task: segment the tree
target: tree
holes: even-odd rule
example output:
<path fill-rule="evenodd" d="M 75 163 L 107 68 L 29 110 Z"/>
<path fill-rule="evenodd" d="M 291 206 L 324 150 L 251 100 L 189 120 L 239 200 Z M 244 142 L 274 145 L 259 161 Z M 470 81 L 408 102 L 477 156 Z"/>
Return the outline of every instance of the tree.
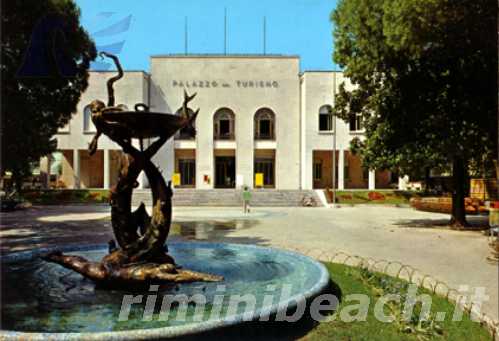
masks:
<path fill-rule="evenodd" d="M 453 202 L 451 224 L 456 227 L 466 226 L 464 201 L 469 162 L 491 158 L 497 146 L 497 126 L 496 122 L 497 98 L 497 2 L 493 0 L 341 0 L 333 14 L 335 46 L 334 60 L 340 65 L 355 86 L 353 91 L 347 91 L 343 85 L 336 97 L 335 113 L 347 121 L 352 114 L 361 115 L 365 126 L 365 139 L 352 141 L 352 149 L 359 152 L 365 165 L 371 168 L 389 169 L 405 174 L 422 176 L 427 169 L 451 167 L 453 176 Z"/>
<path fill-rule="evenodd" d="M 2 112 L 1 125 L 2 131 L 1 166 L 0 170 L 2 177 L 6 171 L 11 171 L 15 182 L 19 189 L 23 178 L 30 173 L 32 164 L 38 162 L 41 157 L 50 153 L 56 148 L 56 142 L 53 137 L 57 130 L 65 126 L 75 111 L 82 92 L 87 88 L 89 63 L 96 58 L 96 48 L 88 34 L 79 24 L 80 10 L 72 0 L 25 0 L 23 1 L 2 1 L 2 31 L 1 44 L 2 99 L 1 108 Z"/>

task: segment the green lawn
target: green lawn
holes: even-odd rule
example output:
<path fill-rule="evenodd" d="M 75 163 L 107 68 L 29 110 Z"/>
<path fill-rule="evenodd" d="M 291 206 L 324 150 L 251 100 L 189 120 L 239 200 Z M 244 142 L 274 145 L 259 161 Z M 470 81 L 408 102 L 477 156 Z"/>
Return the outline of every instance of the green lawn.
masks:
<path fill-rule="evenodd" d="M 109 190 L 103 189 L 77 189 L 79 190 L 71 189 L 56 189 L 52 190 L 40 190 L 26 191 L 21 194 L 23 198 L 33 203 L 46 205 L 57 204 L 84 203 L 94 204 L 97 203 L 105 203 L 109 202 Z"/>
<path fill-rule="evenodd" d="M 454 305 L 441 296 L 435 295 L 424 289 L 418 289 L 418 295 L 425 293 L 432 297 L 432 317 L 437 312 L 446 312 L 446 319 L 432 327 L 422 326 L 419 331 L 416 323 L 386 323 L 376 320 L 374 313 L 374 307 L 380 295 L 388 292 L 395 293 L 404 293 L 408 283 L 391 277 L 367 271 L 362 269 L 336 264 L 326 263 L 333 282 L 330 292 L 342 298 L 336 312 L 341 312 L 345 307 L 355 305 L 358 301 L 347 302 L 346 297 L 350 294 L 364 294 L 371 298 L 366 322 L 342 322 L 338 318 L 332 321 L 315 322 L 307 317 L 295 323 L 283 322 L 252 322 L 212 331 L 201 336 L 181 337 L 181 341 L 196 341 L 200 339 L 221 341 L 230 340 L 246 340 L 250 341 L 261 340 L 298 340 L 371 341 L 479 341 L 492 340 L 491 336 L 487 330 L 478 323 L 470 320 L 465 313 L 461 322 L 451 322 L 454 311 Z M 397 316 L 397 305 L 391 305 L 392 313 Z M 390 310 L 385 309 L 385 314 L 389 314 Z M 351 311 L 352 315 L 356 315 L 356 311 Z M 415 313 L 413 317 L 419 316 Z"/>
<path fill-rule="evenodd" d="M 302 338 L 306 340 L 377 340 L 381 341 L 398 340 L 450 340 L 454 341 L 463 340 L 491 340 L 490 334 L 476 322 L 471 321 L 466 314 L 461 322 L 451 322 L 454 309 L 454 305 L 441 296 L 433 295 L 425 289 L 419 289 L 419 294 L 424 293 L 432 295 L 432 315 L 436 312 L 446 312 L 445 321 L 436 323 L 433 327 L 423 326 L 418 332 L 416 323 L 384 323 L 377 320 L 374 315 L 374 305 L 379 295 L 394 292 L 404 292 L 407 282 L 399 280 L 386 276 L 342 265 L 328 263 L 327 266 L 331 274 L 331 278 L 341 289 L 342 299 L 338 311 L 345 307 L 356 303 L 358 301 L 345 302 L 346 296 L 350 294 L 365 294 L 369 296 L 371 302 L 366 322 L 349 323 L 340 321 L 338 318 L 330 322 L 322 322 Z M 396 316 L 398 311 L 395 303 L 390 311 Z M 413 332 L 407 332 L 410 328 Z M 351 313 L 355 315 L 355 310 Z"/>

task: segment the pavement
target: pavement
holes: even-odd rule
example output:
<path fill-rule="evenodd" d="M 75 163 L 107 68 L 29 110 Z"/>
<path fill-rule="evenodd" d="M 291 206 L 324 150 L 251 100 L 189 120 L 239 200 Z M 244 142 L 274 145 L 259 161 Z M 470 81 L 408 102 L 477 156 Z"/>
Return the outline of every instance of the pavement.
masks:
<path fill-rule="evenodd" d="M 413 266 L 422 272 L 445 282 L 451 287 L 458 288 L 463 285 L 471 287 L 485 287 L 490 298 L 482 308 L 482 312 L 499 321 L 499 266 L 488 263 L 485 258 L 489 255 L 486 235 L 480 231 L 455 231 L 447 228 L 448 215 L 416 211 L 412 209 L 372 205 L 360 205 L 354 207 L 326 208 L 256 208 L 246 215 L 238 208 L 205 208 L 180 207 L 173 209 L 174 222 L 170 239 L 196 239 L 292 248 L 301 250 L 305 253 L 322 252 L 334 253 L 342 251 L 353 255 L 396 261 Z M 41 247 L 49 247 L 59 245 L 105 243 L 113 237 L 109 217 L 110 208 L 106 206 L 75 205 L 71 206 L 38 206 L 13 212 L 0 214 L 0 252 L 4 254 Z M 487 225 L 487 217 L 470 217 L 473 226 L 479 228 Z"/>

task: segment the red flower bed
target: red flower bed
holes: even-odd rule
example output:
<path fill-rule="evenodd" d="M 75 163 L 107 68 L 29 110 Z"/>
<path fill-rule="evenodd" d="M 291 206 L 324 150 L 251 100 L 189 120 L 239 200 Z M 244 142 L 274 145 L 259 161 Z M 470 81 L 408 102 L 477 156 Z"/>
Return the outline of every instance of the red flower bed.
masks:
<path fill-rule="evenodd" d="M 372 201 L 378 201 L 385 200 L 385 196 L 381 193 L 377 192 L 369 192 L 368 195 L 368 199 Z"/>

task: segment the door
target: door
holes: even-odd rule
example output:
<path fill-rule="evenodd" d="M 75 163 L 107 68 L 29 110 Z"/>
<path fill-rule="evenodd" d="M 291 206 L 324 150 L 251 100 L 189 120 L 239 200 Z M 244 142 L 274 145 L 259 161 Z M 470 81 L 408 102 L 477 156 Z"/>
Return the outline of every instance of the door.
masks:
<path fill-rule="evenodd" d="M 255 174 L 258 173 L 263 173 L 264 187 L 269 188 L 273 188 L 275 187 L 274 182 L 274 160 L 269 158 L 263 158 L 261 159 L 255 159 L 254 170 Z"/>
<path fill-rule="evenodd" d="M 235 188 L 235 157 L 225 156 L 221 156 L 219 157 L 215 157 L 215 188 Z"/>
<path fill-rule="evenodd" d="M 179 159 L 178 162 L 178 166 L 180 175 L 181 185 L 183 187 L 195 187 L 195 160 L 193 159 Z"/>

